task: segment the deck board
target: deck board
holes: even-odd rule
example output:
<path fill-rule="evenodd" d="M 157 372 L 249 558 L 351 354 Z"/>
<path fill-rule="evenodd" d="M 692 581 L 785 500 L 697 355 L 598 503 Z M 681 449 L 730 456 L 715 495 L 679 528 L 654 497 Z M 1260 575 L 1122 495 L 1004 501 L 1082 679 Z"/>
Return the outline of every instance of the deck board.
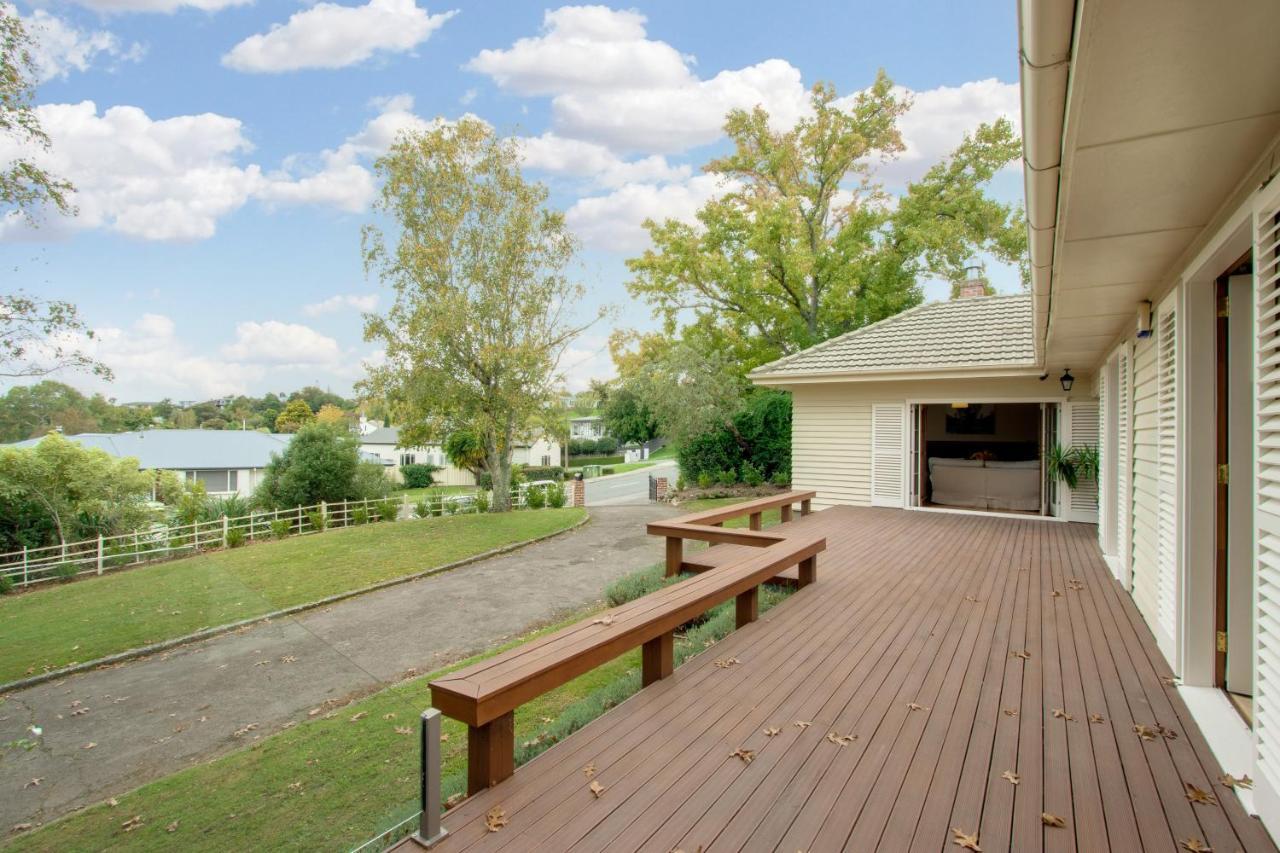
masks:
<path fill-rule="evenodd" d="M 1276 850 L 1264 829 L 1217 780 L 1222 773 L 1174 687 L 1162 680 L 1170 671 L 1131 600 L 1111 577 L 1097 550 L 1094 527 L 1040 520 L 836 507 L 772 529 L 825 533 L 829 548 L 818 559 L 818 581 L 529 762 L 509 780 L 462 803 L 443 817 L 450 834 L 437 851 L 469 850 L 952 850 L 951 827 L 977 833 L 983 850 L 1171 850 L 1193 836 L 1217 850 Z M 1137 724 L 1166 726 L 1178 736 L 1142 741 L 1132 729 Z M 1188 782 L 1215 794 L 1217 805 L 1192 805 L 1184 794 Z M 500 832 L 487 832 L 483 815 L 498 805 L 510 821 Z M 596 799 L 581 768 L 591 762 L 606 792 Z M 1039 817 L 1046 811 L 1063 817 L 1066 828 L 1046 828 Z M 844 747 L 827 740 L 828 732 L 858 736 Z M 739 746 L 756 752 L 750 764 L 730 755 Z M 717 564 L 740 546 L 715 546 Z M 713 663 L 728 656 L 742 662 L 726 670 Z M 1021 775 L 1017 786 L 1001 777 L 1007 769 Z"/>

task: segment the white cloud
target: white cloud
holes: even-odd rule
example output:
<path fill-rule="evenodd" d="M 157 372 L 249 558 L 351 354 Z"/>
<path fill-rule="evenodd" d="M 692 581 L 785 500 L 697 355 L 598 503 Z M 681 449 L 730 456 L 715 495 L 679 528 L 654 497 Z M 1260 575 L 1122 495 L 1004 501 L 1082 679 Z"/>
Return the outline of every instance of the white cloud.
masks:
<path fill-rule="evenodd" d="M 87 31 L 79 29 L 69 22 L 42 9 L 36 9 L 31 15 L 21 19 L 33 41 L 32 57 L 40 81 L 67 77 L 72 71 L 85 72 L 96 62 L 107 60 L 113 65 L 123 62 L 138 62 L 145 54 L 145 46 L 136 42 L 126 47 L 115 34 L 104 30 Z M 9 15 L 17 15 L 17 9 L 9 4 L 2 4 Z"/>
<path fill-rule="evenodd" d="M 628 162 L 606 147 L 596 143 L 545 133 L 541 136 L 520 138 L 523 165 L 528 168 L 557 174 L 587 178 L 600 186 L 615 187 L 634 182 L 685 180 L 692 174 L 688 165 L 672 165 L 661 155 L 653 155 Z"/>
<path fill-rule="evenodd" d="M 341 68 L 367 60 L 378 52 L 400 53 L 409 51 L 429 38 L 431 34 L 458 12 L 452 11 L 433 15 L 412 0 L 370 0 L 366 5 L 353 7 L 322 2 L 291 15 L 287 23 L 273 25 L 267 33 L 252 35 L 234 46 L 222 59 L 223 64 L 240 71 L 269 73 L 316 68 Z"/>
<path fill-rule="evenodd" d="M 135 12 L 150 13 L 163 13 L 170 14 L 184 8 L 192 8 L 207 12 L 213 12 L 232 7 L 251 4 L 254 0 L 71 0 L 79 5 L 103 13 Z"/>
<path fill-rule="evenodd" d="M 554 128 L 559 135 L 598 142 L 620 151 L 676 152 L 719 139 L 725 114 L 732 109 L 764 105 L 776 127 L 788 127 L 807 109 L 808 97 L 798 70 L 785 61 L 774 58 L 743 69 L 723 71 L 706 81 L 692 73 L 693 60 L 665 42 L 647 39 L 643 14 L 592 7 L 565 7 L 545 13 L 543 35 L 518 40 L 507 50 L 484 50 L 468 63 L 468 69 L 489 75 L 501 88 L 521 94 L 551 96 Z"/>
<path fill-rule="evenodd" d="M 371 312 L 375 310 L 379 301 L 379 295 L 375 294 L 338 294 L 316 303 L 307 304 L 303 308 L 303 313 L 309 316 L 318 316 L 346 311 Z"/>
<path fill-rule="evenodd" d="M 270 320 L 264 322 L 248 321 L 237 324 L 235 340 L 221 349 L 223 356 L 238 362 L 282 366 L 319 366 L 335 364 L 341 358 L 341 349 L 336 340 L 301 324 L 293 324 Z"/>
<path fill-rule="evenodd" d="M 617 374 L 608 348 L 608 337 L 603 335 L 583 335 L 574 341 L 572 345 L 562 354 L 558 366 L 559 371 L 563 374 L 568 391 L 574 392 L 586 389 L 592 379 L 605 380 L 613 378 Z"/>
<path fill-rule="evenodd" d="M 566 212 L 566 222 L 588 246 L 623 252 L 641 251 L 649 245 L 648 235 L 642 224 L 647 219 L 661 221 L 672 218 L 694 223 L 699 208 L 709 200 L 732 189 L 731 185 L 714 175 L 698 175 L 684 182 L 663 185 L 649 184 L 628 184 L 606 195 L 581 198 Z"/>

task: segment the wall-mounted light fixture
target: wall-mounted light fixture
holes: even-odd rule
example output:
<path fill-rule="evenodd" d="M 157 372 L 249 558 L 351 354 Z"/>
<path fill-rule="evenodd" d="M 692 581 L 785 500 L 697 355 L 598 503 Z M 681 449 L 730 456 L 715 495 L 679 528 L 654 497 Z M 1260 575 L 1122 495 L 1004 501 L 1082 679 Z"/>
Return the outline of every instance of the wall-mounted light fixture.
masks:
<path fill-rule="evenodd" d="M 1066 392 L 1070 392 L 1074 383 L 1074 378 L 1067 367 L 1060 378 L 1061 388 Z"/>

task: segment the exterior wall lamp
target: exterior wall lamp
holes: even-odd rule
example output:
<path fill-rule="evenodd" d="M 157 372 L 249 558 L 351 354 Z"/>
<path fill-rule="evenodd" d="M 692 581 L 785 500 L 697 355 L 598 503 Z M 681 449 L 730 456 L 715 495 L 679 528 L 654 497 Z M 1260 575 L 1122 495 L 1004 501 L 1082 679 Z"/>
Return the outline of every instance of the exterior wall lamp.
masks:
<path fill-rule="evenodd" d="M 1061 386 L 1064 392 L 1070 392 L 1074 383 L 1074 378 L 1067 367 L 1060 379 Z"/>

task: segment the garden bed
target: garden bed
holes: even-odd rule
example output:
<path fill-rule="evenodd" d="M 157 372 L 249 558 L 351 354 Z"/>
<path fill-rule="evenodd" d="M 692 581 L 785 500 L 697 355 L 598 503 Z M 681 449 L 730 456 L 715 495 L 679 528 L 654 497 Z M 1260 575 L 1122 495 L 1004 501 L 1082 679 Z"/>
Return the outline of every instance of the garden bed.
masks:
<path fill-rule="evenodd" d="M 789 491 L 790 487 L 765 484 L 754 486 L 739 483 L 731 485 L 717 485 L 704 488 L 695 486 L 669 493 L 668 500 L 674 505 L 683 505 L 691 501 L 732 498 L 743 499 L 772 496 Z"/>

